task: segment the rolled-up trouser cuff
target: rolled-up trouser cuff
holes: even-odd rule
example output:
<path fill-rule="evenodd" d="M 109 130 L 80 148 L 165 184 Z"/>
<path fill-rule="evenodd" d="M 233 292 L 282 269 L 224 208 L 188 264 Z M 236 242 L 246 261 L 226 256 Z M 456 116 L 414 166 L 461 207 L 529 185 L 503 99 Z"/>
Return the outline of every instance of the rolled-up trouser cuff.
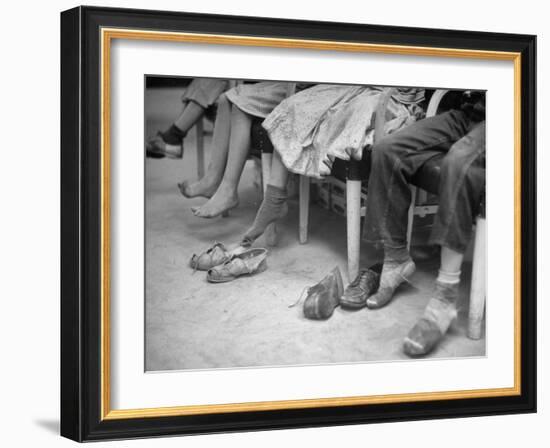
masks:
<path fill-rule="evenodd" d="M 229 85 L 228 81 L 224 79 L 196 78 L 190 84 L 187 88 L 182 97 L 182 102 L 187 102 L 192 101 L 199 105 L 205 109 L 215 104 L 221 94 L 227 90 Z"/>

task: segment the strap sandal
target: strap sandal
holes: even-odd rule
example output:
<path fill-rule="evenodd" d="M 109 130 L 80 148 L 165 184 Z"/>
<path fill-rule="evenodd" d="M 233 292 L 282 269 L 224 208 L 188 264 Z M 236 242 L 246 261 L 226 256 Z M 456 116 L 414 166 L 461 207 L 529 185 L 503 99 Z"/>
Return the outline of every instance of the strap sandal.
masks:
<path fill-rule="evenodd" d="M 248 275 L 252 275 L 260 273 L 267 269 L 267 262 L 266 258 L 268 253 L 267 249 L 259 248 L 250 249 L 238 254 L 233 254 L 230 259 L 219 265 L 208 270 L 207 277 L 207 281 L 214 283 L 220 283 L 232 281 L 241 276 Z"/>
<path fill-rule="evenodd" d="M 190 265 L 194 270 L 207 271 L 215 266 L 222 264 L 231 258 L 231 254 L 225 247 L 222 243 L 217 242 L 205 251 L 199 254 L 200 255 L 193 254 L 190 260 Z"/>

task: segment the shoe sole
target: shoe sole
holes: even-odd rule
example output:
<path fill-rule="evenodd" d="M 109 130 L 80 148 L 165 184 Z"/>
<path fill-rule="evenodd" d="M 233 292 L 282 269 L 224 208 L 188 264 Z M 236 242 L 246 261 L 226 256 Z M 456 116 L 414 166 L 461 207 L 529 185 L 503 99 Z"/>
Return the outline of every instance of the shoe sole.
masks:
<path fill-rule="evenodd" d="M 344 308 L 349 309 L 357 310 L 366 307 L 366 299 L 364 303 L 350 302 L 348 302 L 341 298 L 340 301 L 340 306 Z"/>
<path fill-rule="evenodd" d="M 183 150 L 180 146 L 165 144 L 166 148 L 165 149 L 154 147 L 146 148 L 146 152 L 149 157 L 154 157 L 160 158 L 165 157 L 171 159 L 182 159 L 183 155 Z"/>
<path fill-rule="evenodd" d="M 263 272 L 268 269 L 267 268 L 267 263 L 261 263 L 256 271 L 249 273 L 242 274 L 237 276 L 229 277 L 222 279 L 214 279 L 207 275 L 207 281 L 211 283 L 223 283 L 230 282 L 237 279 L 237 278 L 244 277 L 249 277 Z"/>

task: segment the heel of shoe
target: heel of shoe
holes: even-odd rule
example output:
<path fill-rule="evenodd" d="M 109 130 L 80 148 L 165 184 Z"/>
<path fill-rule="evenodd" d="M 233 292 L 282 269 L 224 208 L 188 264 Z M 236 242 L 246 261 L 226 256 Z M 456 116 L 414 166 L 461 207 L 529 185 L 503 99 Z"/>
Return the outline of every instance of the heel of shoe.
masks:
<path fill-rule="evenodd" d="M 267 259 L 262 260 L 262 261 L 254 272 L 253 274 L 258 274 L 263 272 L 266 271 L 268 267 L 267 263 Z"/>
<path fill-rule="evenodd" d="M 410 280 L 416 270 L 416 266 L 413 260 L 410 260 L 403 269 L 401 276 L 402 276 L 404 281 L 410 284 Z"/>

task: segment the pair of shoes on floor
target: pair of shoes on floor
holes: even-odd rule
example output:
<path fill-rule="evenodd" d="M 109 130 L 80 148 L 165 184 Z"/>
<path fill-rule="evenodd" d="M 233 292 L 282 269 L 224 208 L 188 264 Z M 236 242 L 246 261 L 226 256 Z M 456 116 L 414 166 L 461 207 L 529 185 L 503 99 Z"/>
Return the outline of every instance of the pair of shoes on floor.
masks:
<path fill-rule="evenodd" d="M 241 276 L 257 274 L 263 272 L 267 269 L 267 257 L 268 251 L 262 248 L 246 249 L 240 246 L 232 250 L 227 250 L 222 243 L 216 243 L 211 247 L 199 255 L 193 254 L 189 263 L 194 270 L 207 271 L 207 281 L 214 283 L 222 283 L 232 281 Z"/>
<path fill-rule="evenodd" d="M 418 357 L 427 355 L 435 348 L 444 337 L 450 327 L 457 317 L 456 303 L 458 298 L 458 284 L 448 285 L 436 281 L 436 286 L 431 298 L 426 307 L 422 316 L 404 339 L 403 344 L 403 350 L 409 357 Z M 382 266 L 378 265 L 360 272 L 356 279 L 349 285 L 340 301 L 340 306 L 355 309 L 359 309 L 366 306 L 370 308 L 379 308 L 390 302 L 397 287 L 402 283 L 407 282 L 415 271 L 414 261 L 410 260 L 396 267 L 395 277 L 397 280 L 390 286 L 379 285 L 380 281 Z"/>
<path fill-rule="evenodd" d="M 381 265 L 377 265 L 368 269 L 362 270 L 354 281 L 348 286 L 343 294 L 342 276 L 338 267 L 335 268 L 317 284 L 307 289 L 307 295 L 303 308 L 304 316 L 309 319 L 321 320 L 330 318 L 338 305 L 349 308 L 358 309 L 368 306 L 367 299 L 379 290 Z M 404 339 L 403 344 L 403 350 L 409 357 L 417 357 L 429 354 L 439 343 L 444 337 L 450 327 L 457 317 L 456 303 L 458 298 L 458 285 L 447 285 L 436 281 L 435 290 L 422 316 Z M 412 274 L 414 265 L 411 260 L 411 263 L 403 263 L 403 272 Z M 404 276 L 403 281 L 408 280 Z"/>
<path fill-rule="evenodd" d="M 318 320 L 327 319 L 332 316 L 335 308 L 340 305 L 344 307 L 355 309 L 364 307 L 366 302 L 367 297 L 377 291 L 379 282 L 381 265 L 377 265 L 368 269 L 362 270 L 355 280 L 344 291 L 341 273 L 337 266 L 317 284 L 307 289 L 307 295 L 304 303 L 303 310 L 305 318 Z"/>
<path fill-rule="evenodd" d="M 373 309 L 381 308 L 389 303 L 392 299 L 397 288 L 403 283 L 409 282 L 410 277 L 414 274 L 416 268 L 413 260 L 409 259 L 403 263 L 397 264 L 393 267 L 389 268 L 379 264 L 365 270 L 361 270 L 356 278 L 350 283 L 341 299 L 340 303 L 344 308 L 355 309 L 360 309 L 366 307 Z M 386 282 L 382 279 L 384 272 L 386 273 Z"/>
<path fill-rule="evenodd" d="M 355 279 L 349 284 L 341 298 L 340 303 L 342 307 L 350 309 L 361 309 L 367 305 L 367 299 L 378 290 L 380 281 L 380 274 L 382 267 L 381 263 L 366 269 L 361 270 Z"/>

